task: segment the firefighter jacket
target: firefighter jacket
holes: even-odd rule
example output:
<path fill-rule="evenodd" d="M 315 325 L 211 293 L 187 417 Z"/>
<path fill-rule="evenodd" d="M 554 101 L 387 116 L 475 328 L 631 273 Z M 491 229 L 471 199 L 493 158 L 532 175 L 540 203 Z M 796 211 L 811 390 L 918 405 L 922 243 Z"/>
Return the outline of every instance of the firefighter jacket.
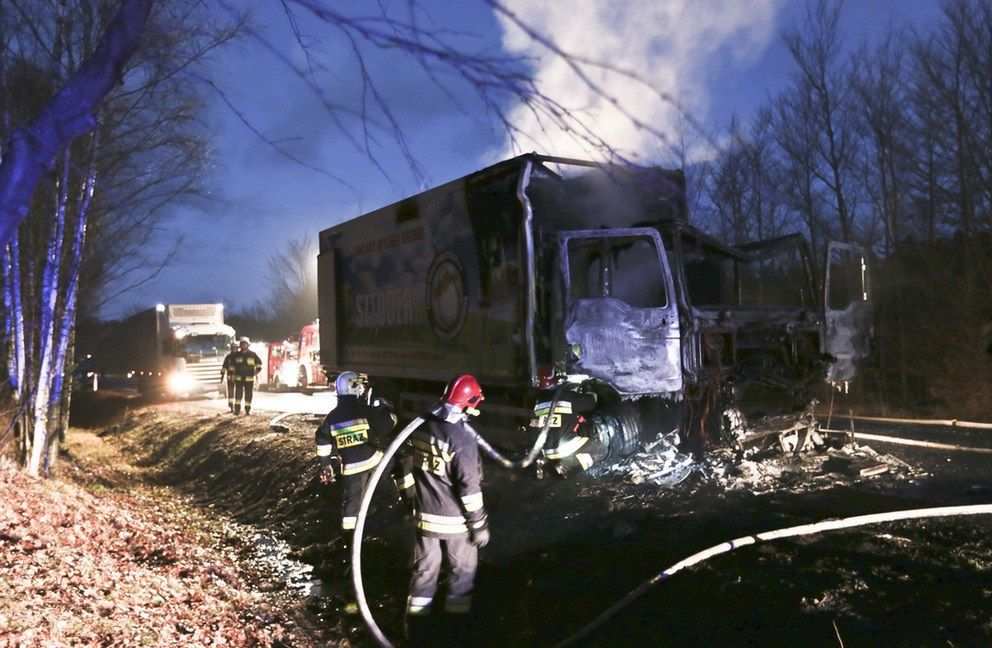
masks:
<path fill-rule="evenodd" d="M 243 382 L 253 382 L 255 377 L 261 370 L 262 366 L 262 362 L 259 356 L 250 350 L 244 351 L 239 351 L 232 354 L 231 367 L 232 365 L 235 380 Z"/>
<path fill-rule="evenodd" d="M 413 432 L 408 442 L 416 497 L 416 516 L 418 533 L 424 536 L 443 539 L 463 536 L 486 527 L 487 519 L 481 488 L 482 470 L 477 441 L 465 424 L 465 415 L 456 407 L 445 404 L 425 415 L 425 423 Z"/>
<path fill-rule="evenodd" d="M 231 351 L 224 358 L 221 371 L 221 376 L 223 380 L 226 376 L 226 381 L 234 381 L 235 377 L 234 366 L 234 358 L 238 351 Z"/>
<path fill-rule="evenodd" d="M 373 407 L 355 395 L 341 395 L 335 408 L 327 415 L 315 434 L 317 456 L 323 470 L 333 467 L 335 458 L 341 463 L 335 470 L 340 476 L 355 475 L 375 468 L 384 456 L 370 439 L 370 432 L 377 438 L 385 438 L 395 424 L 396 418 L 384 407 Z"/>
<path fill-rule="evenodd" d="M 549 460 L 558 460 L 571 456 L 580 450 L 590 439 L 583 434 L 584 415 L 594 409 L 597 401 L 594 393 L 579 393 L 565 387 L 560 389 L 554 412 L 549 411 L 556 392 L 556 387 L 542 391 L 534 408 L 533 416 L 529 425 L 532 431 L 540 433 L 549 417 L 548 434 L 543 449 L 543 456 Z"/>

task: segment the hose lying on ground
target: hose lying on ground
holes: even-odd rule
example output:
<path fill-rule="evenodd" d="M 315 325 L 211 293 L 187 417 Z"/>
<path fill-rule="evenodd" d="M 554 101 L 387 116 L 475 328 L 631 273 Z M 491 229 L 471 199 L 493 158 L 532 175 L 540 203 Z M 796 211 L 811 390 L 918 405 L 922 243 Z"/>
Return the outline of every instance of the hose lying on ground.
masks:
<path fill-rule="evenodd" d="M 715 556 L 757 543 L 893 521 L 967 515 L 992 514 L 992 504 L 942 507 L 896 511 L 828 520 L 759 533 L 721 543 L 687 557 L 644 582 L 585 626 L 555 646 L 561 648 L 584 639 L 655 585 L 666 580 L 678 572 Z M 366 625 L 382 648 L 394 648 L 392 644 L 375 622 L 365 596 L 361 570 L 361 548 L 365 522 L 372 498 L 379 481 L 399 448 L 414 431 L 426 421 L 419 416 L 405 427 L 394 439 L 386 450 L 382 459 L 374 470 L 363 496 L 357 517 L 352 546 L 352 573 L 357 603 Z M 502 464 L 516 466 L 521 463 L 504 460 Z M 485 441 L 473 430 L 481 445 Z M 541 436 L 548 431 L 546 426 Z"/>
<path fill-rule="evenodd" d="M 941 420 L 937 419 L 909 419 L 885 417 L 874 417 L 836 414 L 836 418 L 843 418 L 873 422 L 905 424 L 942 426 L 975 429 L 984 429 L 988 430 L 992 429 L 992 423 L 988 423 L 965 421 L 954 419 Z"/>
<path fill-rule="evenodd" d="M 355 526 L 352 547 L 352 575 L 357 604 L 364 620 L 372 634 L 383 648 L 392 648 L 393 644 L 388 639 L 376 623 L 368 606 L 365 596 L 361 573 L 361 547 L 365 521 L 375 489 L 393 457 L 404 442 L 417 428 L 425 422 L 423 418 L 418 417 L 405 427 L 394 439 L 384 453 L 383 457 L 374 470 L 369 483 L 363 495 Z"/>
<path fill-rule="evenodd" d="M 587 637 L 607 621 L 655 585 L 669 578 L 679 571 L 702 562 L 714 556 L 756 543 L 790 537 L 802 536 L 878 523 L 922 518 L 985 514 L 992 514 L 992 504 L 943 507 L 897 511 L 828 520 L 765 532 L 739 538 L 718 544 L 685 558 L 640 585 L 585 626 L 555 646 L 559 648 L 570 645 Z"/>

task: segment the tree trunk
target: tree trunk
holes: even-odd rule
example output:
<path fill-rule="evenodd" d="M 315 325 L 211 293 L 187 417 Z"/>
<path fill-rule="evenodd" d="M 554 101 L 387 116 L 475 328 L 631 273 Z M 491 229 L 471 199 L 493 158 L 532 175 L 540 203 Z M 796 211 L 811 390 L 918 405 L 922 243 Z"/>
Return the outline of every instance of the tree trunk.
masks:
<path fill-rule="evenodd" d="M 31 200 L 38 183 L 53 160 L 74 138 L 91 130 L 96 124 L 95 111 L 102 100 L 119 81 L 125 64 L 136 50 L 152 4 L 152 0 L 124 0 L 93 53 L 69 79 L 58 93 L 30 123 L 12 132 L 0 168 L 0 244 L 6 244 L 14 236 L 17 226 L 29 213 Z"/>

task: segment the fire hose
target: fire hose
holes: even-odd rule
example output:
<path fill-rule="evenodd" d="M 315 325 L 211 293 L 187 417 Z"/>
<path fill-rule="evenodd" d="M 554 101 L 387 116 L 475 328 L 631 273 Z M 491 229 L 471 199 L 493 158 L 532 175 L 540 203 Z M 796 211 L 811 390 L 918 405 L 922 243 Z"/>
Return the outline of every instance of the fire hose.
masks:
<path fill-rule="evenodd" d="M 589 623 L 553 647 L 562 648 L 585 638 L 657 584 L 669 579 L 678 572 L 703 562 L 715 556 L 757 543 L 882 523 L 904 520 L 986 514 L 992 514 L 992 504 L 941 507 L 895 511 L 828 520 L 763 532 L 719 543 L 685 558 L 645 581 Z M 394 648 L 392 644 L 379 627 L 372 614 L 365 596 L 361 570 L 361 548 L 365 522 L 374 492 L 387 467 L 400 447 L 415 430 L 426 421 L 418 416 L 395 437 L 371 475 L 370 482 L 363 495 L 354 530 L 351 563 L 357 605 L 367 626 L 382 648 Z M 503 459 L 502 465 L 516 466 L 524 462 L 513 462 Z M 557 392 L 548 419 L 557 399 Z M 482 437 L 473 431 L 482 444 Z"/>
<path fill-rule="evenodd" d="M 779 529 L 742 537 L 715 545 L 685 558 L 641 584 L 591 622 L 559 643 L 553 648 L 562 648 L 585 638 L 655 585 L 666 580 L 679 571 L 703 562 L 714 556 L 729 552 L 742 547 L 783 538 L 803 536 L 873 524 L 903 520 L 967 515 L 992 514 L 992 504 L 942 507 L 896 511 L 829 520 Z"/>
<path fill-rule="evenodd" d="M 532 448 L 524 458 L 518 461 L 513 461 L 505 457 L 494 448 L 471 426 L 466 423 L 466 426 L 476 439 L 479 445 L 487 455 L 507 469 L 522 469 L 531 465 L 542 449 L 546 440 L 560 395 L 564 385 L 559 385 L 554 392 L 549 408 L 540 432 Z"/>
<path fill-rule="evenodd" d="M 365 596 L 361 573 L 361 547 L 365 521 L 373 494 L 382 476 L 393 457 L 400 447 L 415 430 L 426 421 L 421 417 L 417 417 L 396 436 L 386 450 L 383 457 L 374 470 L 369 483 L 363 495 L 355 526 L 351 559 L 353 583 L 356 596 L 356 602 L 363 618 L 370 631 L 382 648 L 393 648 L 392 644 L 375 622 Z"/>

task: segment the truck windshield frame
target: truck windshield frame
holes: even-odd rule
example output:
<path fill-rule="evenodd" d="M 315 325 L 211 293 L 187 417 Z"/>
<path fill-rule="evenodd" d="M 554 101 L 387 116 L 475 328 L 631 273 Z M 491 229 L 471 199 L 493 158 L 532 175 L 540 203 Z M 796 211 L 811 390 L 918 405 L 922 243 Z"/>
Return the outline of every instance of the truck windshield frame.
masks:
<path fill-rule="evenodd" d="M 220 334 L 193 334 L 187 336 L 180 341 L 180 349 L 181 355 L 187 356 L 210 357 L 225 357 L 230 350 L 230 344 L 233 338 L 231 336 Z"/>
<path fill-rule="evenodd" d="M 707 241 L 692 237 L 682 237 L 680 257 L 687 300 L 690 305 L 698 309 L 787 310 L 814 308 L 817 304 L 808 255 L 801 238 L 789 236 L 748 244 L 734 248 L 711 245 Z"/>
<path fill-rule="evenodd" d="M 636 234 L 628 232 L 621 235 L 615 233 L 592 233 L 569 236 L 567 240 L 568 271 L 566 275 L 566 290 L 570 300 L 614 298 L 636 309 L 667 308 L 670 302 L 665 267 L 661 255 L 661 240 L 650 234 Z"/>

